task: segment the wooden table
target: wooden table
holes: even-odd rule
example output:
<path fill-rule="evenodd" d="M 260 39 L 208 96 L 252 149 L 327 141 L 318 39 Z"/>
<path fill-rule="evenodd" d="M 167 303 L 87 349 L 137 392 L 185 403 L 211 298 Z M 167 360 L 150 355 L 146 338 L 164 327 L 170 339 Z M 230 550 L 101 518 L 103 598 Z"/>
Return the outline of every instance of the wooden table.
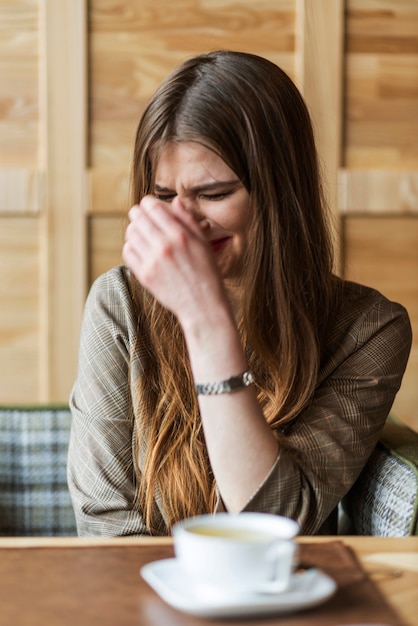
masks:
<path fill-rule="evenodd" d="M 418 626 L 418 537 L 388 538 L 359 536 L 357 537 L 340 537 L 345 543 L 354 549 L 362 565 L 372 578 L 386 598 L 408 626 Z M 329 541 L 331 538 L 304 538 L 300 541 Z M 400 570 L 401 576 L 392 575 L 396 570 Z"/>
<path fill-rule="evenodd" d="M 0 626 L 11 626 L 14 622 L 19 626 L 80 626 L 86 624 L 90 626 L 129 626 L 157 624 L 163 626 L 184 626 L 217 623 L 191 617 L 168 607 L 139 577 L 138 555 L 145 554 L 149 561 L 173 556 L 172 540 L 168 538 L 125 538 L 110 539 L 46 538 L 0 538 Z M 370 575 L 388 602 L 398 613 L 404 626 L 418 626 L 418 537 L 403 538 L 353 537 L 300 538 L 300 543 L 326 542 L 340 540 L 353 548 L 363 567 Z M 91 570 L 91 555 L 106 555 L 106 563 L 111 566 L 113 549 L 123 547 L 123 558 L 131 564 L 134 592 L 127 597 L 123 595 L 124 589 L 118 578 L 116 565 L 110 589 L 109 583 L 101 585 L 91 577 L 82 581 L 82 590 L 77 579 L 77 571 L 82 578 L 86 562 Z M 65 580 L 65 572 L 55 557 L 59 553 L 72 562 L 72 578 Z M 101 608 L 105 602 L 109 605 L 109 597 L 122 598 L 121 606 L 112 606 L 111 614 L 103 615 Z M 274 619 L 269 618 L 256 623 L 285 624 L 282 617 Z M 119 548 L 118 557 L 120 563 L 121 552 Z M 232 624 L 244 623 L 236 620 Z"/>

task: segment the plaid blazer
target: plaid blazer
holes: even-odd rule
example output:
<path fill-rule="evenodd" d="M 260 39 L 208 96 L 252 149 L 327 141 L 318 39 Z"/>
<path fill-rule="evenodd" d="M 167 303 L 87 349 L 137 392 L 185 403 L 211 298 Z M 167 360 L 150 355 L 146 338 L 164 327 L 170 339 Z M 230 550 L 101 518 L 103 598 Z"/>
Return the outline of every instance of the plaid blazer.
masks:
<path fill-rule="evenodd" d="M 411 329 L 407 313 L 401 305 L 391 302 L 375 290 L 350 282 L 343 282 L 343 305 L 329 337 L 328 354 L 321 367 L 316 390 L 311 400 L 286 433 L 286 440 L 271 471 L 247 503 L 244 510 L 274 513 L 294 518 L 299 524 L 303 534 L 318 534 L 332 512 L 355 481 L 375 447 L 401 382 L 411 348 Z M 140 510 L 134 506 L 135 481 L 133 460 L 135 423 L 132 406 L 137 406 L 135 382 L 141 374 L 141 345 L 131 361 L 131 354 L 137 338 L 138 324 L 128 282 L 128 269 L 120 265 L 101 276 L 93 285 L 86 303 L 81 335 L 78 375 L 69 401 L 73 417 L 68 460 L 68 481 L 80 535 L 92 536 L 139 535 L 146 533 Z M 161 518 L 153 534 L 171 533 L 165 524 L 163 507 L 157 498 L 156 502 Z M 139 451 L 140 469 L 143 451 Z"/>

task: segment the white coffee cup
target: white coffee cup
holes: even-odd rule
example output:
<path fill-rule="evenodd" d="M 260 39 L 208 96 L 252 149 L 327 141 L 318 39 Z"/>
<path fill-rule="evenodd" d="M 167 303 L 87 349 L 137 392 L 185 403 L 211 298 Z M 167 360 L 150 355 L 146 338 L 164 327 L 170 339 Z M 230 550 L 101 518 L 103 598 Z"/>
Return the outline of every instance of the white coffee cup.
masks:
<path fill-rule="evenodd" d="M 276 593 L 284 591 L 289 585 L 296 561 L 296 544 L 293 540 L 299 530 L 297 523 L 290 519 L 275 515 L 260 513 L 242 513 L 238 514 L 221 513 L 213 515 L 204 515 L 186 519 L 173 525 L 174 548 L 180 567 L 193 583 L 200 585 L 201 589 L 210 590 L 218 595 L 236 595 L 252 593 Z"/>

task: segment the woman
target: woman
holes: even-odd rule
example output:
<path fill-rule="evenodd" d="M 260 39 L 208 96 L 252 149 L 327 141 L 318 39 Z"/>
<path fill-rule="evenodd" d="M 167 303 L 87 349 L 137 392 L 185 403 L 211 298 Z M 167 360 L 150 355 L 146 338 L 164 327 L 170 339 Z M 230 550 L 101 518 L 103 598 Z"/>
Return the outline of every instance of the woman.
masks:
<path fill-rule="evenodd" d="M 111 270 L 95 282 L 87 301 L 81 337 L 79 372 L 71 397 L 73 424 L 69 455 L 69 481 L 80 535 L 168 534 L 175 520 L 211 511 L 261 511 L 293 517 L 305 534 L 331 532 L 334 508 L 354 482 L 376 444 L 402 378 L 411 345 L 411 331 L 406 311 L 374 290 L 338 279 L 332 272 L 332 250 L 311 123 L 304 101 L 288 76 L 271 62 L 250 54 L 220 51 L 187 60 L 168 77 L 153 96 L 138 125 L 133 162 L 133 201 L 123 254 L 126 265 Z"/>

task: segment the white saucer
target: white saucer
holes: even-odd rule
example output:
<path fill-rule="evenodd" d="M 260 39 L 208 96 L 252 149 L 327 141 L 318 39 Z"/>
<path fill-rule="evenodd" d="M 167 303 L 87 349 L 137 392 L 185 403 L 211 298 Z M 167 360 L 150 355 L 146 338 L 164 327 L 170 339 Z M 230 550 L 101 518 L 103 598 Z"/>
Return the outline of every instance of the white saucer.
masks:
<path fill-rule="evenodd" d="M 141 574 L 144 579 L 162 599 L 174 608 L 196 616 L 207 617 L 227 617 L 290 613 L 316 606 L 324 602 L 335 593 L 337 586 L 335 581 L 318 569 L 311 569 L 302 573 L 294 574 L 290 586 L 286 591 L 279 593 L 252 593 L 248 595 L 229 597 L 223 593 L 219 595 L 211 593 L 193 580 L 188 579 L 180 568 L 177 559 L 173 558 L 156 561 L 147 564 L 141 568 Z"/>

